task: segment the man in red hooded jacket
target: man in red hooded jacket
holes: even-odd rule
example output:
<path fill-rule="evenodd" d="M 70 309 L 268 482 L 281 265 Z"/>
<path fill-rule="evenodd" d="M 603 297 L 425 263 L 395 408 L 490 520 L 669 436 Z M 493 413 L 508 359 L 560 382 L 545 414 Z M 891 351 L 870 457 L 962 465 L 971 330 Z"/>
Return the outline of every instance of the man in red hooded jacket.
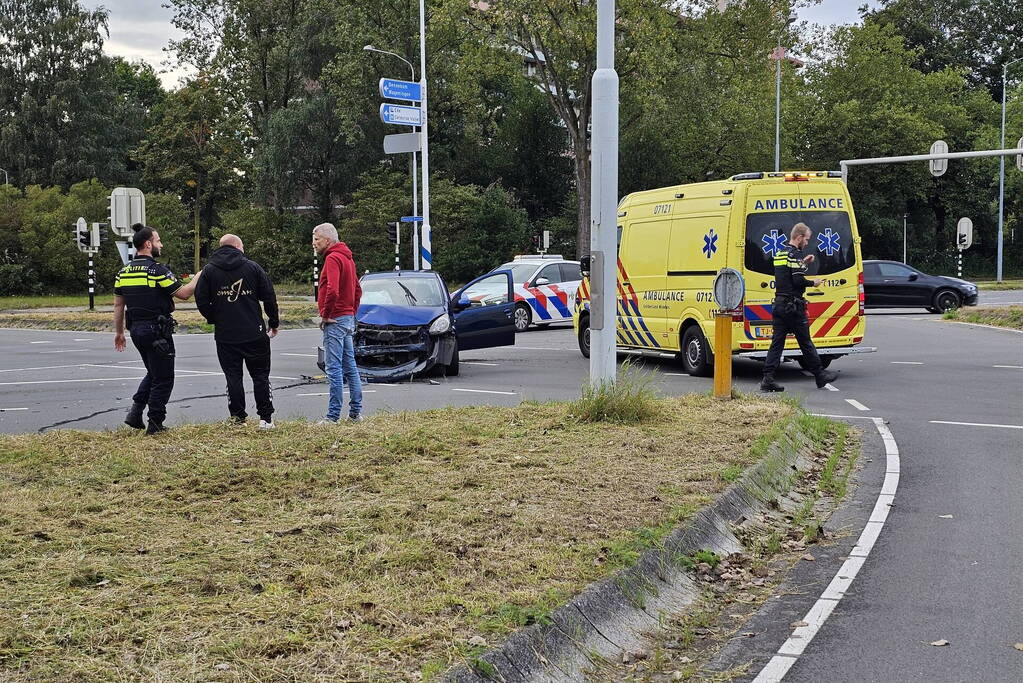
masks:
<path fill-rule="evenodd" d="M 312 242 L 314 250 L 324 258 L 318 286 L 318 306 L 322 322 L 325 368 L 330 388 L 327 413 L 321 423 L 337 423 L 341 416 L 345 381 L 349 386 L 349 420 L 358 421 L 362 420 L 362 387 L 355 360 L 353 337 L 355 330 L 355 317 L 361 298 L 362 292 L 352 254 L 348 246 L 339 240 L 336 228 L 331 223 L 323 223 L 313 229 Z"/>

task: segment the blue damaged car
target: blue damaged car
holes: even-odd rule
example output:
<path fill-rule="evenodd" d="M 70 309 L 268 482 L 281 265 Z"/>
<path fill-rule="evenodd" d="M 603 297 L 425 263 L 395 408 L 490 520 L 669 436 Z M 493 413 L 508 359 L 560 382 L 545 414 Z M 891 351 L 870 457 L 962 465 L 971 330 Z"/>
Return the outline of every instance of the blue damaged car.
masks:
<path fill-rule="evenodd" d="M 509 271 L 496 271 L 472 281 L 453 294 L 449 294 L 441 275 L 433 271 L 390 271 L 363 275 L 360 281 L 363 292 L 360 306 L 357 312 L 354 342 L 356 361 L 361 376 L 369 381 L 394 381 L 441 371 L 448 376 L 459 375 L 459 352 L 515 344 L 513 279 Z M 492 296 L 483 301 L 471 301 L 465 292 L 481 288 L 491 291 L 503 290 L 505 296 Z"/>

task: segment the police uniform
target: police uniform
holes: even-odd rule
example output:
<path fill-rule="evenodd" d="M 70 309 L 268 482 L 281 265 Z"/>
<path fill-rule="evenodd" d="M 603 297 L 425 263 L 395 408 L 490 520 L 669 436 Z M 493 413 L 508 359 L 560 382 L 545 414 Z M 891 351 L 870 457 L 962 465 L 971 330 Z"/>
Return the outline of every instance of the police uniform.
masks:
<path fill-rule="evenodd" d="M 118 272 L 113 293 L 123 298 L 126 306 L 126 325 L 133 343 L 140 353 L 147 372 L 133 398 L 133 410 L 137 410 L 137 419 L 141 419 L 141 407 L 147 405 L 151 432 L 156 424 L 160 429 L 166 415 L 166 405 L 173 389 L 175 351 L 172 336 L 174 322 L 171 316 L 174 309 L 173 293 L 183 285 L 166 265 L 157 262 L 150 256 L 138 256 Z"/>
<path fill-rule="evenodd" d="M 782 391 L 782 387 L 774 382 L 774 374 L 781 360 L 788 333 L 794 335 L 804 358 L 807 368 L 817 379 L 818 387 L 822 387 L 834 379 L 834 375 L 824 370 L 811 338 L 807 313 L 807 302 L 804 296 L 805 290 L 812 284 L 806 276 L 806 267 L 800 250 L 790 246 L 790 249 L 776 251 L 773 262 L 776 286 L 776 295 L 773 307 L 773 333 L 771 345 L 765 361 L 762 388 L 769 391 Z"/>

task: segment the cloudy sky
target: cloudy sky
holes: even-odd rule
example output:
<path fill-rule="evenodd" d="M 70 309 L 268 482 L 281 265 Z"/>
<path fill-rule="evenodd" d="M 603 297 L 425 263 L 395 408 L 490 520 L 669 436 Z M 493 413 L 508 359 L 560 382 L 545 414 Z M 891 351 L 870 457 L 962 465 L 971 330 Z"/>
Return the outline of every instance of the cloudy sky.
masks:
<path fill-rule="evenodd" d="M 141 59 L 151 63 L 159 72 L 166 88 L 175 86 L 182 73 L 165 71 L 164 63 L 166 56 L 163 51 L 169 39 L 178 35 L 171 23 L 172 11 L 162 6 L 165 0 L 81 0 L 82 5 L 90 9 L 102 6 L 109 11 L 110 36 L 105 45 L 105 50 L 110 54 L 120 55 L 132 60 Z M 857 21 L 859 17 L 857 9 L 865 0 L 823 0 L 819 5 L 802 9 L 799 14 L 801 19 L 824 24 L 849 23 Z M 866 3 L 872 6 L 878 6 L 876 0 Z"/>

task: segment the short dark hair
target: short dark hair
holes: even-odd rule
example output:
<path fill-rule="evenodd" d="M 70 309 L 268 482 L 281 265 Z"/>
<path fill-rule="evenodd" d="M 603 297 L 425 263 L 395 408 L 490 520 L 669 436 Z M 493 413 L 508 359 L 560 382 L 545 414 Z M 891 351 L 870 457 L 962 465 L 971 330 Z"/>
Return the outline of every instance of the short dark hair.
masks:
<path fill-rule="evenodd" d="M 136 250 L 142 248 L 145 243 L 146 242 L 152 239 L 155 230 L 140 223 L 136 223 L 132 227 L 135 232 L 132 241 Z"/>

